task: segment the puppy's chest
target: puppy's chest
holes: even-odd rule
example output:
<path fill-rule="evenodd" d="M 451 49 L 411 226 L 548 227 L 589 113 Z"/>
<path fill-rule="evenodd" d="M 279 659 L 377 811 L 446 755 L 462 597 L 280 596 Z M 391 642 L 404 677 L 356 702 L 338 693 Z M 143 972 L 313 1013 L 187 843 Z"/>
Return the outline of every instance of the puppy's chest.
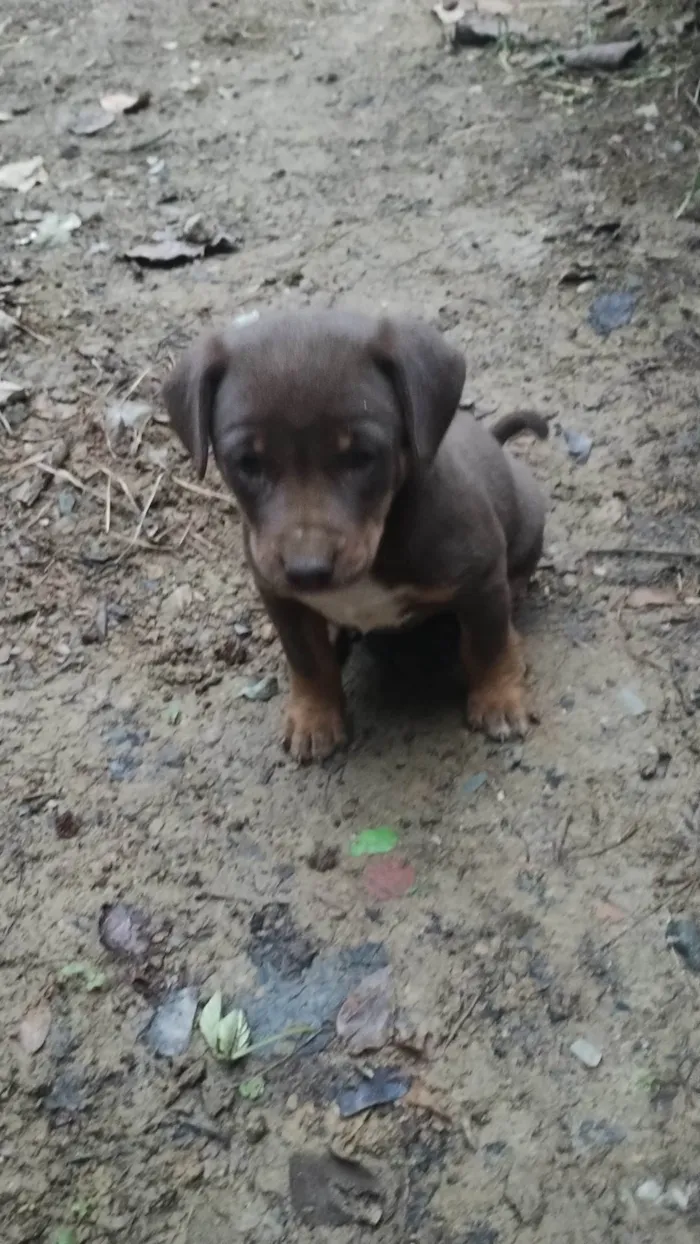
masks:
<path fill-rule="evenodd" d="M 407 624 L 416 616 L 446 603 L 449 598 L 447 593 L 431 589 L 424 591 L 411 586 L 389 587 L 370 577 L 366 577 L 350 587 L 317 593 L 309 593 L 298 596 L 299 600 L 337 626 L 366 633 L 376 630 L 395 629 Z"/>

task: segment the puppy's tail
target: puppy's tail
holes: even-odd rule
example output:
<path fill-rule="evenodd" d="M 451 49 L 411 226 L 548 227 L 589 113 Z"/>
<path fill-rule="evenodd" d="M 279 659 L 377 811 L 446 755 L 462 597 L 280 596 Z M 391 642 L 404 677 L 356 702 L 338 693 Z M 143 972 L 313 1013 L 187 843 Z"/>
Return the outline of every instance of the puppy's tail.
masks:
<path fill-rule="evenodd" d="M 490 430 L 495 439 L 502 445 L 524 431 L 530 431 L 540 440 L 547 439 L 549 431 L 548 423 L 542 416 L 533 412 L 517 412 L 500 419 Z"/>

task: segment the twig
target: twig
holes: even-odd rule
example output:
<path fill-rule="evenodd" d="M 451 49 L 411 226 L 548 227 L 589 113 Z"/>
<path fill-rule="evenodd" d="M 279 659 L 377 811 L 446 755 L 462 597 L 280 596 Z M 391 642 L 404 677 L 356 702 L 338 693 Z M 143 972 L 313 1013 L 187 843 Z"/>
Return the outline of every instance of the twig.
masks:
<path fill-rule="evenodd" d="M 443 1043 L 441 1050 L 442 1053 L 454 1040 L 466 1022 L 471 1016 L 479 1003 L 493 990 L 482 990 L 474 997 L 471 1004 L 458 1018 L 452 1029 Z"/>
<path fill-rule="evenodd" d="M 5 415 L 0 411 L 0 422 L 9 437 L 14 438 L 16 434 L 12 429 Z"/>
<path fill-rule="evenodd" d="M 604 951 L 608 950 L 618 943 L 621 939 L 640 925 L 647 919 L 656 914 L 666 906 L 666 899 L 664 899 L 646 909 L 618 934 L 614 937 L 602 945 L 601 949 Z M 692 877 L 682 884 L 675 893 L 677 894 L 682 893 L 696 884 L 696 878 Z"/>
<path fill-rule="evenodd" d="M 5 313 L 7 318 L 17 330 L 24 333 L 41 344 L 48 346 L 51 344 L 49 340 L 34 330 L 17 318 Z"/>
<path fill-rule="evenodd" d="M 164 476 L 162 471 L 157 478 L 152 488 L 139 519 L 133 537 L 134 542 L 138 540 L 141 534 L 145 521 Z"/>
<path fill-rule="evenodd" d="M 172 476 L 172 482 L 185 490 L 206 498 L 222 502 L 225 506 L 233 507 L 235 503 L 233 499 L 230 495 L 206 488 L 202 486 L 191 483 L 179 477 Z"/>
<path fill-rule="evenodd" d="M 700 550 L 673 548 L 662 548 L 657 546 L 639 547 L 606 547 L 590 548 L 586 551 L 588 556 L 611 557 L 615 556 L 626 557 L 647 557 L 660 560 L 682 560 L 700 563 Z"/>
<path fill-rule="evenodd" d="M 105 517 L 104 524 L 105 534 L 109 534 L 110 530 L 111 522 L 111 474 L 108 474 L 106 481 L 105 508 Z"/>
<path fill-rule="evenodd" d="M 592 851 L 577 853 L 571 858 L 576 859 L 596 858 L 618 848 L 635 836 L 639 829 L 639 825 L 635 824 L 617 840 L 601 848 Z"/>

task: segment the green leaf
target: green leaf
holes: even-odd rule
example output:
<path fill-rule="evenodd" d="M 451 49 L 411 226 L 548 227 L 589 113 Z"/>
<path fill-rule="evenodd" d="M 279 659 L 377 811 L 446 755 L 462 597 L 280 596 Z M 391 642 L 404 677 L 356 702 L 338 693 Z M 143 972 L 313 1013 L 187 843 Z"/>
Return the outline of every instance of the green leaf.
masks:
<path fill-rule="evenodd" d="M 59 1228 L 53 1239 L 52 1244 L 77 1244 L 77 1237 L 72 1229 L 63 1227 L 64 1228 Z"/>
<path fill-rule="evenodd" d="M 216 1044 L 216 1052 L 223 1059 L 230 1061 L 237 1061 L 245 1056 L 250 1046 L 250 1027 L 244 1012 L 239 1009 L 234 1009 L 218 1022 Z"/>
<path fill-rule="evenodd" d="M 363 830 L 352 839 L 349 850 L 352 856 L 357 857 L 369 854 L 381 854 L 389 852 L 394 849 L 399 840 L 398 833 L 390 827 L 383 826 L 375 828 L 370 828 Z"/>
<path fill-rule="evenodd" d="M 104 972 L 88 963 L 80 962 L 74 962 L 64 966 L 57 975 L 60 982 L 76 978 L 80 979 L 88 992 L 99 990 L 104 987 L 107 982 L 107 978 Z"/>
<path fill-rule="evenodd" d="M 182 710 L 179 704 L 172 702 L 168 707 L 166 711 L 166 720 L 169 725 L 175 726 L 180 722 L 182 714 Z"/>
<path fill-rule="evenodd" d="M 263 1096 L 266 1086 L 263 1075 L 256 1075 L 242 1082 L 239 1086 L 239 1093 L 244 1099 L 251 1100 L 256 1100 Z"/>
<path fill-rule="evenodd" d="M 199 1028 L 208 1046 L 215 1055 L 218 1051 L 217 1038 L 223 1003 L 221 991 L 216 991 L 202 1010 L 199 1020 Z"/>

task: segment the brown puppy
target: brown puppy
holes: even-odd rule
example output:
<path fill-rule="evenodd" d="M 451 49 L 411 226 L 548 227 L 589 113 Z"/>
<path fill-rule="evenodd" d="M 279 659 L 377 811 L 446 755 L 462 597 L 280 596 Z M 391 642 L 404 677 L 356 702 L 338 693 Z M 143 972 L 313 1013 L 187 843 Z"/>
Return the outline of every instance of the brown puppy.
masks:
<path fill-rule="evenodd" d="M 345 710 L 340 671 L 329 633 L 329 624 L 362 632 L 403 626 L 437 611 L 454 610 L 461 624 L 463 661 L 468 683 L 468 723 L 501 740 L 525 732 L 527 723 L 520 642 L 511 621 L 511 591 L 528 580 L 541 554 L 545 508 L 538 487 L 525 465 L 507 455 L 499 443 L 526 428 L 546 437 L 547 424 L 536 416 L 512 415 L 489 431 L 457 409 L 465 377 L 464 358 L 431 327 L 403 319 L 376 320 L 357 314 L 331 311 L 275 315 L 207 337 L 192 349 L 167 380 L 163 394 L 172 424 L 203 477 L 210 443 L 221 474 L 238 499 L 245 521 L 246 552 L 258 587 L 288 657 L 291 691 L 285 727 L 285 746 L 300 760 L 323 758 L 345 740 Z"/>

